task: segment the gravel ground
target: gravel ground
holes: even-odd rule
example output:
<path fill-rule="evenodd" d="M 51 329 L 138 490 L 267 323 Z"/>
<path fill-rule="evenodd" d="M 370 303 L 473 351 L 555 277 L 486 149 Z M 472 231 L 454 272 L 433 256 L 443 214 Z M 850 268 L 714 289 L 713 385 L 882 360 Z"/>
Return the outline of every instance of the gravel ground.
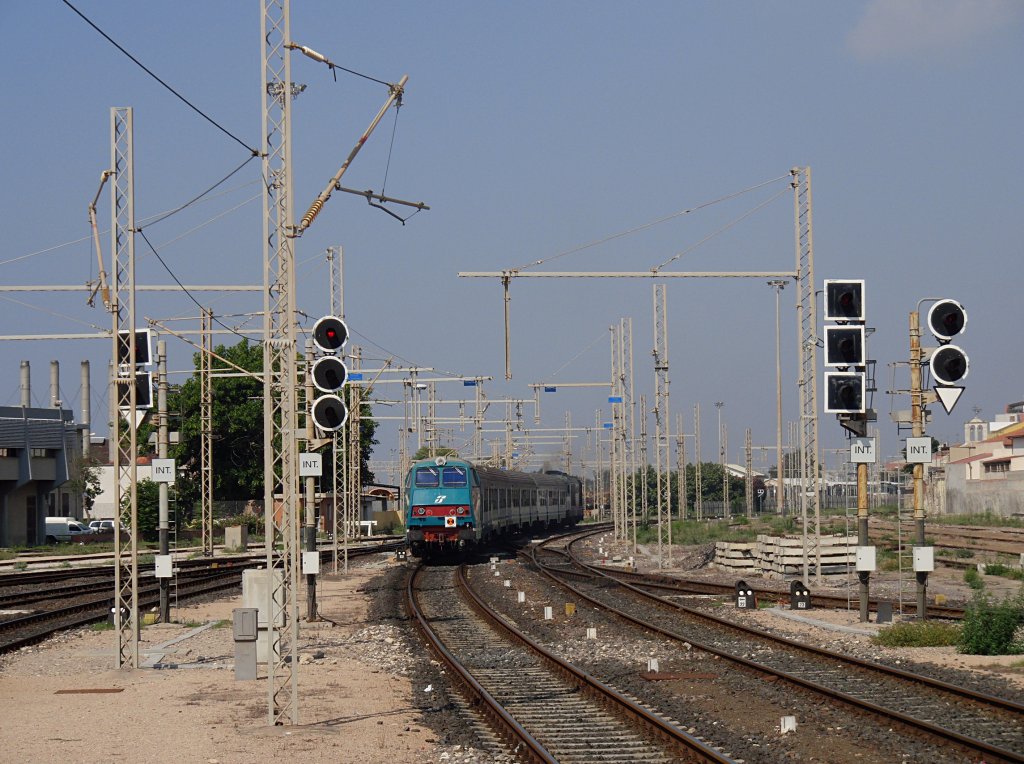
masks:
<path fill-rule="evenodd" d="M 0 716 L 3 720 L 3 762 L 197 762 L 229 764 L 277 760 L 403 764 L 430 762 L 494 762 L 467 731 L 466 718 L 449 699 L 441 671 L 425 652 L 401 611 L 400 598 L 406 567 L 380 556 L 367 565 L 353 568 L 349 577 L 322 575 L 318 596 L 321 614 L 330 620 L 300 625 L 299 726 L 268 727 L 266 670 L 255 683 L 234 680 L 231 610 L 241 606 L 240 595 L 172 609 L 173 623 L 144 627 L 139 645 L 144 658 L 158 646 L 191 633 L 185 640 L 163 651 L 163 662 L 180 668 L 115 670 L 113 632 L 79 629 L 0 658 Z M 197 627 L 212 623 L 216 625 L 196 633 Z"/>
<path fill-rule="evenodd" d="M 181 666 L 173 670 L 114 670 L 112 633 L 82 629 L 0 658 L 0 714 L 5 748 L 0 760 L 24 762 L 198 762 L 228 764 L 285 758 L 311 762 L 491 764 L 511 759 L 489 749 L 472 733 L 473 720 L 407 619 L 400 604 L 407 567 L 381 555 L 345 577 L 322 576 L 318 596 L 324 621 L 300 626 L 299 726 L 268 727 L 265 673 L 258 682 L 234 681 L 231 609 L 240 606 L 240 595 L 173 609 L 174 623 L 143 628 L 140 646 L 144 652 L 188 634 L 185 640 L 164 650 L 164 662 Z M 972 676 L 985 687 L 999 686 L 1012 696 L 1024 692 L 1024 670 L 1007 665 L 1021 659 L 962 656 L 947 648 L 889 650 L 871 645 L 867 637 L 837 633 L 816 625 L 788 621 L 771 610 L 741 611 L 721 608 L 773 630 L 916 670 L 912 662 L 925 661 L 923 671 L 965 682 Z M 620 659 L 581 635 L 565 644 L 566 653 L 595 664 Z M 678 571 L 733 582 L 726 574 L 701 569 L 708 559 L 707 549 L 697 548 L 679 556 Z M 946 592 L 951 601 L 967 599 L 961 573 L 932 577 L 931 594 Z M 858 625 L 855 611 L 810 611 L 809 617 L 838 624 Z M 820 718 L 811 726 L 803 715 L 802 728 L 820 730 L 841 741 L 842 720 Z M 650 643 L 623 646 L 636 666 L 649 655 Z M 705 667 L 695 659 L 682 659 L 678 668 L 694 675 L 695 688 Z M 715 701 L 751 715 L 743 695 Z M 759 712 L 776 719 L 786 708 L 768 703 Z M 878 575 L 872 582 L 873 594 L 895 584 Z M 695 707 L 694 728 L 706 712 Z M 220 624 L 196 633 L 198 625 Z M 556 611 L 565 603 L 552 597 Z M 751 716 L 750 725 L 766 723 Z"/>
<path fill-rule="evenodd" d="M 851 592 L 851 604 L 848 610 L 812 609 L 805 614 L 819 624 L 789 620 L 779 609 L 739 610 L 729 607 L 712 606 L 716 615 L 754 623 L 772 632 L 889 665 L 921 671 L 927 675 L 1014 698 L 1020 697 L 1024 689 L 1024 656 L 976 656 L 957 653 L 955 647 L 915 648 L 887 648 L 871 644 L 870 635 L 852 634 L 829 629 L 824 625 L 852 627 L 877 632 L 880 627 L 875 621 L 876 615 L 872 612 L 868 623 L 860 622 L 857 598 L 859 584 L 854 576 L 839 578 L 821 585 L 811 582 L 810 592 L 841 596 Z M 691 548 L 679 558 L 674 569 L 660 572 L 667 575 L 677 574 L 685 578 L 734 585 L 739 577 L 725 571 L 704 567 L 713 557 L 713 544 Z M 962 607 L 969 602 L 974 592 L 963 580 L 963 571 L 940 567 L 929 576 L 928 593 L 930 603 L 939 595 L 945 596 L 947 605 Z M 903 601 L 912 605 L 916 602 L 913 574 L 905 574 L 902 584 L 896 572 L 874 572 L 870 580 L 871 597 L 887 598 L 898 604 L 901 590 Z M 1020 591 L 1021 584 L 1005 578 L 986 576 L 986 589 L 998 598 Z M 780 588 L 780 599 L 786 603 L 782 611 L 788 611 L 788 582 L 748 576 L 748 583 Z M 643 572 L 659 572 L 641 548 L 637 567 Z M 604 547 L 625 558 L 630 553 L 628 545 L 603 543 Z M 584 544 L 596 556 L 597 540 Z"/>

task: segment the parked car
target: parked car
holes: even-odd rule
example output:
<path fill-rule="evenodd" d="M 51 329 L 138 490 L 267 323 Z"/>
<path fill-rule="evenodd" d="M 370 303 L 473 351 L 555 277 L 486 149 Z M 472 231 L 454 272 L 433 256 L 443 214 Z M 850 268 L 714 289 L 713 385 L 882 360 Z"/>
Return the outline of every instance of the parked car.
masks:
<path fill-rule="evenodd" d="M 115 529 L 115 520 L 111 519 L 91 520 L 89 526 L 97 533 L 108 533 L 112 535 Z M 121 527 L 121 534 L 125 536 L 129 536 L 129 531 L 123 524 Z"/>
<path fill-rule="evenodd" d="M 72 541 L 81 536 L 87 536 L 93 533 L 92 529 L 75 518 L 63 517 L 45 517 L 45 541 L 49 544 Z"/>

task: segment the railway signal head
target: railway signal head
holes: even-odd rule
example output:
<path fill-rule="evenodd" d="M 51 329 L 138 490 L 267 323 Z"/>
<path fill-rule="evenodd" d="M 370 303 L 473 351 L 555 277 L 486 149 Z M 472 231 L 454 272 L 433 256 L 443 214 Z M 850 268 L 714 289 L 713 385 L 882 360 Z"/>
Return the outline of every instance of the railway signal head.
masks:
<path fill-rule="evenodd" d="M 825 294 L 825 307 L 824 320 L 828 321 L 849 322 L 865 322 L 865 285 L 864 280 L 825 280 L 824 282 Z"/>
<path fill-rule="evenodd" d="M 152 365 L 152 342 L 151 329 L 134 329 L 135 343 L 135 352 L 133 366 Z M 119 330 L 117 342 L 117 357 L 116 362 L 119 368 L 130 364 L 130 345 L 132 330 Z"/>
<path fill-rule="evenodd" d="M 348 339 L 349 333 L 345 321 L 335 316 L 324 316 L 314 324 L 312 335 L 313 342 L 321 351 L 329 353 L 337 353 L 343 348 Z"/>
<path fill-rule="evenodd" d="M 866 375 L 862 372 L 825 372 L 825 412 L 841 414 L 858 413 L 863 414 L 866 410 Z"/>
<path fill-rule="evenodd" d="M 929 310 L 927 318 L 928 327 L 934 336 L 941 342 L 948 342 L 964 331 L 967 321 L 966 311 L 958 301 L 951 299 L 943 299 L 934 303 Z"/>
<path fill-rule="evenodd" d="M 331 432 L 339 430 L 344 426 L 348 416 L 348 408 L 338 395 L 330 394 L 318 397 L 313 404 L 311 415 L 316 426 L 323 431 Z"/>
<path fill-rule="evenodd" d="M 136 404 L 135 406 L 137 410 L 147 410 L 153 408 L 153 397 L 152 372 L 147 372 L 137 371 L 135 376 L 136 398 Z"/>
<path fill-rule="evenodd" d="M 969 359 L 965 352 L 956 345 L 947 344 L 940 347 L 932 353 L 929 363 L 931 373 L 937 384 L 944 385 L 957 385 L 967 376 L 969 369 Z"/>
<path fill-rule="evenodd" d="M 311 371 L 313 384 L 318 391 L 332 393 L 342 388 L 347 381 L 348 373 L 346 366 L 338 356 L 323 356 L 314 363 Z"/>
<path fill-rule="evenodd" d="M 825 366 L 865 366 L 865 342 L 864 327 L 860 325 L 854 326 L 825 326 Z"/>

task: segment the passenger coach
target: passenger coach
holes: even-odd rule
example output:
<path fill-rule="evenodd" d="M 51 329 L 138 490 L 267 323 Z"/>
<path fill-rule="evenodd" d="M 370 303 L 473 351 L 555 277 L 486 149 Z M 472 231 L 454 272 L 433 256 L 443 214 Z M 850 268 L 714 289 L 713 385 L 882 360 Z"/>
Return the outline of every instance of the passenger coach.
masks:
<path fill-rule="evenodd" d="M 407 539 L 413 555 L 419 557 L 450 552 L 461 552 L 508 534 L 575 524 L 583 518 L 582 485 L 579 479 L 560 472 L 527 473 L 474 465 L 468 461 L 452 457 L 439 457 L 414 463 L 405 480 L 405 504 Z"/>

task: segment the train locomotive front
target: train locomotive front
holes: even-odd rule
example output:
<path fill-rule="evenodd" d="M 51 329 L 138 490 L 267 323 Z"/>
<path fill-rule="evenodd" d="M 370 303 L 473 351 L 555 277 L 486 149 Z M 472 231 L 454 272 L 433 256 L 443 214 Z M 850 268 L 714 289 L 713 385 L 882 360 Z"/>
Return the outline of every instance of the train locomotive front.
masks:
<path fill-rule="evenodd" d="M 464 552 L 504 535 L 553 527 L 573 525 L 583 518 L 582 484 L 579 479 L 559 472 L 527 473 L 481 466 L 453 457 L 438 457 L 413 464 L 405 480 L 405 511 L 408 543 L 413 556 L 421 557 Z"/>
<path fill-rule="evenodd" d="M 407 541 L 414 556 L 421 557 L 433 552 L 439 553 L 460 551 L 479 542 L 482 537 L 478 528 L 474 508 L 479 502 L 479 488 L 472 487 L 470 463 L 464 461 L 439 457 L 435 459 L 418 462 L 411 467 L 406 479 L 405 490 Z"/>

